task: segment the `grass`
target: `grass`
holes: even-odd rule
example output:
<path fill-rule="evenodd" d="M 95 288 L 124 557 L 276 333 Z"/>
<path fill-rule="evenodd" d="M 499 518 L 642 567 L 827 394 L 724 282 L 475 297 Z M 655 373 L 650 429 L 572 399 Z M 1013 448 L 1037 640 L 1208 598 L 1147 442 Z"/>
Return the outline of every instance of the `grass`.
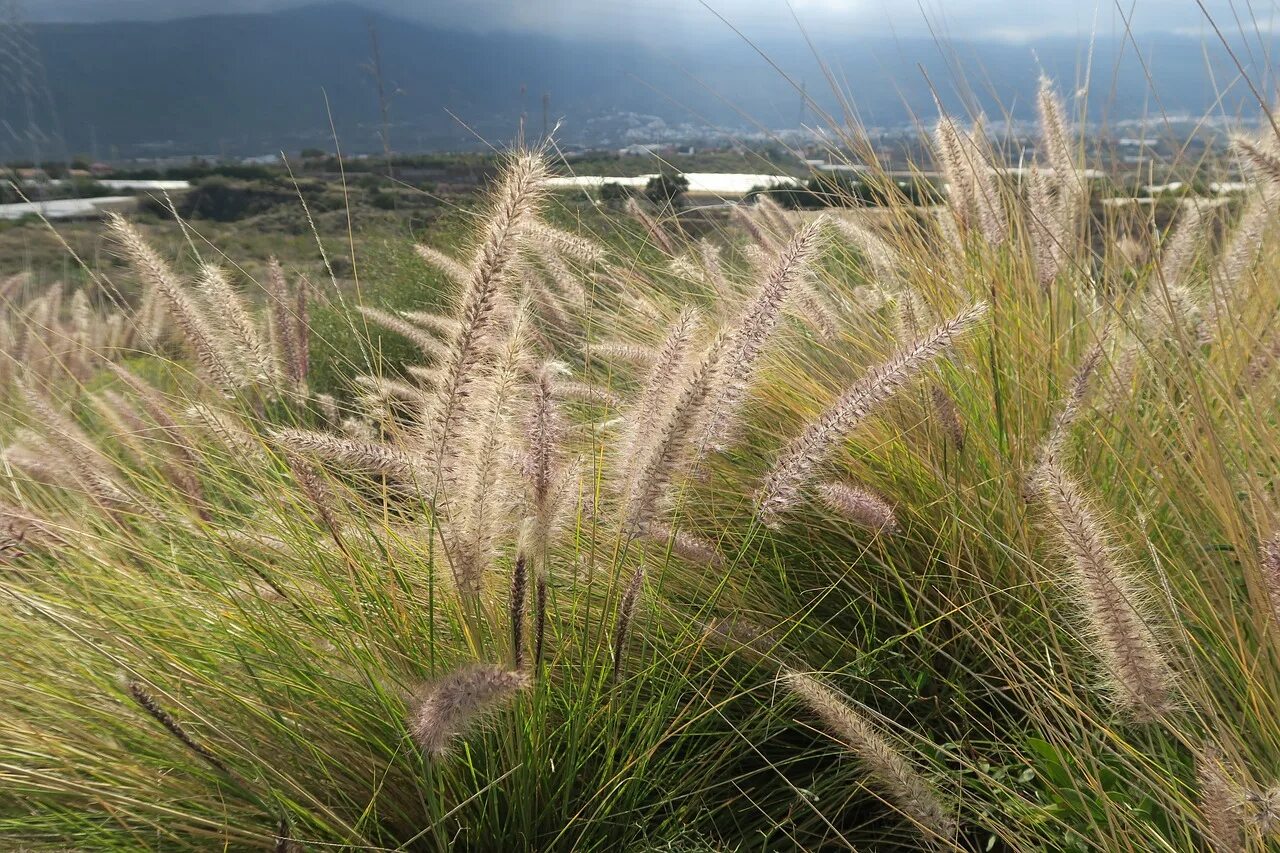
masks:
<path fill-rule="evenodd" d="M 1036 188 L 984 167 L 992 152 L 966 129 L 943 126 L 939 149 L 952 189 L 946 207 L 928 213 L 899 202 L 842 224 L 761 204 L 702 246 L 661 212 L 589 215 L 541 195 L 537 157 L 516 157 L 461 240 L 441 243 L 464 271 L 393 242 L 357 266 L 359 287 L 312 272 L 305 309 L 292 283 L 216 300 L 183 275 L 190 256 L 124 251 L 143 277 L 96 267 L 91 310 L 31 283 L 7 286 L 0 635 L 9 654 L 0 666 L 0 831 L 22 845 L 113 849 L 225 849 L 1116 850 L 1262 849 L 1277 826 L 1270 807 L 1278 749 L 1275 577 L 1260 547 L 1276 530 L 1277 411 L 1272 148 L 1242 147 L 1255 186 L 1243 205 L 1175 218 L 1172 229 L 1117 231 L 1079 183 L 1054 94 L 1043 94 L 1051 181 Z M 227 327 L 235 308 L 253 319 L 279 367 L 295 322 L 310 344 L 307 375 L 261 370 Z M 445 314 L 406 338 L 356 307 Z M 929 330 L 985 306 L 932 346 Z"/>

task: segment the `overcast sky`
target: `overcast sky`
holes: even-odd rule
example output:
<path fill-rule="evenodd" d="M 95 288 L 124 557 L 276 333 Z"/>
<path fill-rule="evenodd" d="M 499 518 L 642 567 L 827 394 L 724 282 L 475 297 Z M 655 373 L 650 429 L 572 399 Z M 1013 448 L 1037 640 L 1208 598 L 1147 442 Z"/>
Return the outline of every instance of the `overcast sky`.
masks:
<path fill-rule="evenodd" d="M 953 38 L 983 37 L 1021 40 L 1046 35 L 1113 34 L 1121 29 L 1127 17 L 1137 31 L 1207 32 L 1206 17 L 1195 0 L 789 0 L 710 0 L 706 3 L 732 24 L 756 36 L 765 32 L 796 33 L 793 15 L 811 32 L 828 35 L 875 34 L 917 35 L 931 32 Z M 480 30 L 491 29 L 630 38 L 677 28 L 683 37 L 726 34 L 727 28 L 698 0 L 357 0 L 361 5 L 430 23 Z M 269 11 L 304 5 L 315 0 L 25 0 L 26 13 L 33 20 L 155 19 L 227 12 Z M 1202 0 L 1221 28 L 1228 32 L 1271 30 L 1280 20 L 1280 0 Z"/>

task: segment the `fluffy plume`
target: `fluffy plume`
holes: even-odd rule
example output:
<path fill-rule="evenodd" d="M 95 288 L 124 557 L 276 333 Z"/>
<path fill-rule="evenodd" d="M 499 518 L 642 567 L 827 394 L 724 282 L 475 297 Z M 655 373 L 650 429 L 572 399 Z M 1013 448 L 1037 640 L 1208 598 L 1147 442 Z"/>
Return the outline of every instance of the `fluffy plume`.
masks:
<path fill-rule="evenodd" d="M 1071 430 L 1078 420 L 1091 391 L 1093 378 L 1102 359 L 1107 336 L 1105 331 L 1098 341 L 1086 353 L 1074 373 L 1066 394 L 1060 404 L 1048 436 L 1041 447 L 1037 459 L 1037 466 L 1060 459 L 1065 448 Z"/>
<path fill-rule="evenodd" d="M 187 408 L 186 414 L 208 433 L 214 436 L 228 449 L 245 459 L 260 460 L 263 456 L 263 449 L 257 437 L 248 430 L 236 415 L 229 411 L 198 403 Z"/>
<path fill-rule="evenodd" d="M 337 436 L 330 433 L 288 428 L 271 431 L 271 437 L 284 447 L 301 455 L 325 461 L 341 469 L 353 469 L 386 474 L 404 480 L 411 480 L 422 471 L 420 463 L 411 456 L 395 448 L 386 445 Z"/>
<path fill-rule="evenodd" d="M 183 289 L 174 273 L 130 223 L 116 213 L 108 216 L 108 230 L 121 246 L 144 285 L 160 297 L 173 319 L 182 330 L 196 357 L 197 362 L 209 380 L 222 390 L 229 393 L 243 385 L 221 347 L 216 329 L 199 310 Z"/>
<path fill-rule="evenodd" d="M 1270 614 L 1276 629 L 1280 631 L 1280 535 L 1276 535 L 1264 542 L 1260 550 L 1260 564 L 1261 575 L 1267 595 L 1270 608 Z"/>
<path fill-rule="evenodd" d="M 1026 220 L 1029 228 L 1029 237 L 1034 253 L 1038 282 L 1042 290 L 1046 293 L 1064 268 L 1067 252 L 1068 241 L 1074 238 L 1074 226 L 1067 218 L 1068 205 L 1072 204 L 1065 187 L 1060 184 L 1056 193 L 1053 181 L 1045 171 L 1038 167 L 1033 167 L 1028 177 Z"/>
<path fill-rule="evenodd" d="M 1166 238 L 1161 242 L 1159 262 L 1164 282 L 1168 285 L 1183 284 L 1190 268 L 1207 239 L 1212 220 L 1205 206 L 1195 202 L 1183 204 L 1181 216 Z"/>
<path fill-rule="evenodd" d="M 1274 153 L 1255 141 L 1243 136 L 1237 136 L 1232 139 L 1232 146 L 1247 164 L 1265 181 L 1273 183 L 1280 183 L 1280 159 Z"/>
<path fill-rule="evenodd" d="M 96 446 L 71 418 L 54 408 L 45 396 L 28 383 L 16 379 L 16 384 L 29 410 L 40 422 L 44 435 L 60 454 L 65 465 L 96 500 L 108 505 L 137 505 L 138 500 L 116 481 L 110 463 L 101 455 Z"/>
<path fill-rule="evenodd" d="M 404 319 L 443 339 L 450 339 L 459 332 L 460 324 L 456 318 L 430 312 L 412 311 L 405 311 L 400 313 Z"/>
<path fill-rule="evenodd" d="M 872 780 L 884 791 L 891 803 L 932 841 L 950 842 L 958 829 L 951 811 L 944 803 L 932 784 L 871 722 L 828 687 L 811 676 L 786 669 L 781 676 L 783 684 L 819 718 L 830 733 L 840 740 L 859 760 Z"/>
<path fill-rule="evenodd" d="M 1152 721 L 1173 709 L 1173 674 L 1163 657 L 1157 639 L 1138 607 L 1139 595 L 1137 587 L 1118 564 L 1100 523 L 1084 492 L 1066 472 L 1057 459 L 1051 458 L 1041 465 L 1036 475 L 1037 491 L 1049 509 L 1064 557 L 1071 566 L 1070 582 L 1093 637 L 1095 652 L 1102 661 L 1110 688 L 1118 706 L 1139 721 Z"/>
<path fill-rule="evenodd" d="M 504 279 L 517 259 L 521 227 L 533 217 L 544 190 L 546 164 L 540 156 L 520 153 L 512 158 L 496 196 L 492 201 L 484 232 L 469 271 L 468 284 L 462 296 L 458 330 L 450 340 L 441 363 L 444 378 L 438 387 L 428 443 L 442 474 L 467 411 L 476 367 L 482 356 L 482 347 L 489 334 Z"/>
<path fill-rule="evenodd" d="M 627 426 L 619 445 L 623 460 L 634 460 L 652 440 L 654 421 L 673 392 L 671 379 L 686 358 L 694 336 L 700 324 L 700 314 L 695 308 L 686 308 L 669 327 L 663 343 L 654 355 L 644 387 L 627 416 Z M 630 463 L 624 463 L 624 470 Z"/>
<path fill-rule="evenodd" d="M 978 303 L 937 327 L 915 343 L 902 349 L 886 362 L 868 372 L 865 377 L 847 390 L 828 411 L 807 426 L 803 432 L 787 446 L 765 478 L 757 500 L 758 513 L 762 521 L 770 525 L 776 524 L 778 516 L 795 503 L 802 488 L 810 481 L 816 468 L 824 462 L 833 450 L 863 419 L 894 394 L 909 380 L 949 348 L 958 337 L 978 324 L 986 313 L 986 304 Z"/>
<path fill-rule="evenodd" d="M 1073 185 L 1078 183 L 1065 108 L 1056 93 L 1052 82 L 1047 76 L 1041 76 L 1037 98 L 1040 127 L 1040 140 L 1046 160 L 1060 186 L 1071 194 Z"/>
<path fill-rule="evenodd" d="M 803 277 L 795 284 L 794 293 L 795 313 L 824 340 L 833 340 L 839 335 L 840 323 L 835 311 L 820 293 L 816 282 L 807 277 Z"/>
<path fill-rule="evenodd" d="M 686 561 L 715 568 L 722 567 L 725 563 L 724 557 L 717 549 L 714 543 L 684 530 L 676 529 L 668 525 L 657 523 L 649 523 L 644 527 L 643 536 L 670 550 L 672 554 Z"/>
<path fill-rule="evenodd" d="M 1224 325 L 1221 315 L 1224 308 L 1228 313 L 1227 321 L 1241 292 L 1246 275 L 1259 256 L 1265 230 L 1274 212 L 1274 193 L 1256 193 L 1251 195 L 1218 261 L 1211 285 L 1210 300 L 1204 325 L 1206 343 L 1217 337 Z"/>
<path fill-rule="evenodd" d="M 415 741 L 428 757 L 439 758 L 446 756 L 455 741 L 488 714 L 508 703 L 520 692 L 529 686 L 528 676 L 518 671 L 510 671 L 492 665 L 476 664 L 441 677 L 422 691 L 412 706 L 409 718 L 409 731 Z"/>
<path fill-rule="evenodd" d="M 659 357 L 659 351 L 647 346 L 615 341 L 605 341 L 601 342 L 584 344 L 583 349 L 585 355 L 613 361 L 617 360 L 630 362 L 640 367 L 651 368 L 657 361 Z"/>
<path fill-rule="evenodd" d="M 1280 787 L 1273 787 L 1262 791 L 1249 792 L 1246 796 L 1247 814 L 1249 822 L 1264 839 L 1273 837 L 1280 834 Z"/>
<path fill-rule="evenodd" d="M 663 226 L 659 223 L 642 208 L 636 199 L 630 197 L 625 204 L 626 212 L 639 222 L 651 242 L 669 256 L 675 257 L 678 253 L 675 243 Z"/>
<path fill-rule="evenodd" d="M 858 524 L 879 532 L 894 533 L 898 528 L 893 509 L 884 499 L 865 489 L 837 482 L 826 482 L 818 486 L 818 494 L 824 503 L 840 514 Z"/>
<path fill-rule="evenodd" d="M 614 630 L 613 645 L 613 662 L 612 677 L 616 681 L 620 673 L 631 626 L 637 609 L 645 575 L 645 563 L 641 561 L 633 572 L 619 604 Z"/>
<path fill-rule="evenodd" d="M 505 449 L 514 442 L 518 386 L 527 369 L 523 329 L 527 322 L 527 308 L 522 305 L 492 373 L 473 385 L 472 413 L 460 431 L 456 459 L 438 496 L 446 521 L 441 527 L 458 590 L 466 596 L 478 595 L 483 579 L 498 553 L 499 546 L 514 529 L 518 487 Z"/>
<path fill-rule="evenodd" d="M 532 220 L 527 223 L 524 230 L 536 242 L 559 254 L 580 263 L 590 265 L 604 261 L 606 254 L 604 247 L 589 239 L 559 229 L 539 220 Z"/>
<path fill-rule="evenodd" d="M 449 353 L 449 348 L 439 338 L 407 320 L 385 311 L 367 306 L 358 306 L 357 310 L 368 320 L 406 338 L 418 348 L 425 355 L 435 360 L 443 360 Z"/>
<path fill-rule="evenodd" d="M 535 247 L 540 261 L 547 275 L 547 279 L 555 286 L 555 291 L 574 304 L 581 306 L 588 303 L 589 295 L 579 276 L 564 263 L 559 256 L 544 244 Z"/>
<path fill-rule="evenodd" d="M 717 246 L 706 239 L 698 241 L 698 256 L 704 279 L 718 298 L 727 300 L 735 297 L 735 288 L 726 276 L 720 255 L 720 250 Z"/>
<path fill-rule="evenodd" d="M 293 323 L 294 321 L 296 346 L 295 359 L 292 365 L 292 379 L 295 387 L 304 397 L 307 392 L 307 383 L 310 366 L 310 327 L 309 300 L 312 287 L 305 275 L 299 275 L 295 286 Z"/>
<path fill-rule="evenodd" d="M 565 379 L 557 379 L 553 385 L 556 398 L 605 407 L 616 408 L 621 405 L 621 399 L 612 391 L 602 386 Z"/>
<path fill-rule="evenodd" d="M 853 216 L 840 216 L 832 220 L 840 234 L 860 251 L 869 265 L 876 280 L 885 284 L 895 281 L 901 276 L 905 263 L 900 253 L 886 241 Z"/>
<path fill-rule="evenodd" d="M 211 317 L 219 319 L 225 336 L 234 343 L 238 362 L 247 373 L 248 382 L 264 383 L 270 380 L 273 372 L 270 362 L 270 354 L 240 296 L 231 285 L 222 269 L 214 264 L 203 264 L 200 269 L 199 284 L 205 303 L 211 312 Z"/>
<path fill-rule="evenodd" d="M 466 287 L 470 280 L 470 272 L 465 265 L 445 253 L 425 245 L 418 244 L 414 247 L 418 255 L 430 265 L 441 271 L 456 285 Z"/>
<path fill-rule="evenodd" d="M 739 202 L 733 205 L 730 209 L 731 216 L 747 233 L 751 238 L 755 247 L 761 249 L 767 256 L 778 252 L 778 245 L 773 236 L 764 228 L 752 209 L 744 203 Z"/>
<path fill-rule="evenodd" d="M 524 417 L 525 454 L 521 471 L 529 494 L 528 503 L 532 512 L 527 524 L 527 546 L 534 556 L 538 572 L 545 570 L 545 556 L 549 540 L 558 524 L 568 496 L 562 446 L 565 432 L 564 420 L 556 401 L 555 375 L 561 368 L 556 362 L 545 363 L 535 374 L 530 389 L 530 403 Z"/>
<path fill-rule="evenodd" d="M 971 131 L 968 141 L 969 156 L 973 164 L 974 199 L 978 213 L 978 221 L 982 235 L 988 244 L 994 246 L 1005 242 L 1008 237 L 1009 225 L 1005 202 L 996 170 L 991 167 L 990 147 L 985 135 L 983 123 L 980 119 Z"/>
<path fill-rule="evenodd" d="M 963 450 L 965 442 L 965 428 L 962 416 L 954 398 L 946 388 L 939 384 L 934 384 L 930 389 L 930 397 L 934 415 L 944 434 L 958 452 Z"/>
<path fill-rule="evenodd" d="M 978 188 L 975 168 L 965 144 L 964 136 L 952 119 L 943 115 L 937 124 L 934 134 L 936 157 L 946 183 L 950 209 L 956 222 L 963 230 L 972 225 L 977 207 Z"/>
<path fill-rule="evenodd" d="M 678 392 L 667 407 L 652 414 L 652 422 L 647 429 L 647 440 L 628 458 L 623 481 L 623 506 L 624 528 L 629 536 L 638 535 L 653 519 L 676 473 L 692 466 L 696 459 L 695 436 L 715 388 L 718 344 L 722 339 L 718 339 L 677 385 Z"/>
<path fill-rule="evenodd" d="M 1226 770 L 1221 752 L 1216 746 L 1205 744 L 1195 756 L 1196 778 L 1199 790 L 1199 805 L 1206 835 L 1205 839 L 1213 853 L 1240 853 L 1243 849 L 1243 838 L 1239 799 L 1236 785 Z"/>
<path fill-rule="evenodd" d="M 797 231 L 774 259 L 761 285 L 728 332 L 724 352 L 716 368 L 715 393 L 700 445 L 704 447 L 716 446 L 726 441 L 746 395 L 757 361 L 777 324 L 780 313 L 793 289 L 820 250 L 826 217 L 818 217 Z"/>

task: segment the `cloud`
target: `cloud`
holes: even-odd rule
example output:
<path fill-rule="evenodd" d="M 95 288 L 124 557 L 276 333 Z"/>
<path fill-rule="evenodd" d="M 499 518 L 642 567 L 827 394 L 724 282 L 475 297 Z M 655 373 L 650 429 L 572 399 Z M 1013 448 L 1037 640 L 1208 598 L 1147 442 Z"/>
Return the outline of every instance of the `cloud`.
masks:
<path fill-rule="evenodd" d="M 1048 35 L 1117 35 L 1129 27 L 1141 32 L 1212 33 L 1196 0 L 1137 0 L 1131 17 L 1112 0 L 789 0 L 707 0 L 706 7 L 698 0 L 362 0 L 360 4 L 382 12 L 434 24 L 471 30 L 553 33 L 572 37 L 612 38 L 697 45 L 698 40 L 731 36 L 725 21 L 753 37 L 799 37 L 798 23 L 817 36 L 882 35 L 934 35 L 944 38 L 1023 40 Z M 232 12 L 272 11 L 304 5 L 315 0 L 41 0 L 28 11 L 37 20 L 157 19 Z M 1279 0 L 1206 0 L 1206 7 L 1225 32 L 1271 30 L 1280 23 Z"/>

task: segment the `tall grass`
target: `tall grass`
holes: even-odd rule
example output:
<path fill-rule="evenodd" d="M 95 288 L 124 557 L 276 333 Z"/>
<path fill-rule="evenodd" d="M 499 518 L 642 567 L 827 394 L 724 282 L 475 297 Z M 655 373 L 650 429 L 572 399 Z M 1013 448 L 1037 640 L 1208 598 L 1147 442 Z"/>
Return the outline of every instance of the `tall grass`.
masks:
<path fill-rule="evenodd" d="M 120 218 L 109 227 L 142 286 L 136 305 L 7 282 L 0 548 L 4 661 L 0 666 L 0 831 L 20 844 L 106 849 L 614 849 L 1232 850 L 1258 845 L 1277 829 L 1278 690 L 1275 321 L 1280 289 L 1273 265 L 1271 145 L 1240 141 L 1252 190 L 1228 213 L 1188 205 L 1160 241 L 1100 217 L 1061 103 L 1047 82 L 1040 93 L 1043 162 L 1019 179 L 982 131 L 943 116 L 935 140 L 950 189 L 946 205 L 920 210 L 892 193 L 887 207 L 814 217 L 765 204 L 737 208 L 734 230 L 701 241 L 638 205 L 597 236 L 550 225 L 541 153 L 513 154 L 468 247 L 418 251 L 453 286 L 452 310 L 351 305 L 350 329 L 372 323 L 411 342 L 424 362 L 385 366 L 370 348 L 337 397 L 312 389 L 310 305 L 337 312 L 350 300 L 269 263 L 267 281 L 247 294 L 212 266 L 187 280 Z"/>

